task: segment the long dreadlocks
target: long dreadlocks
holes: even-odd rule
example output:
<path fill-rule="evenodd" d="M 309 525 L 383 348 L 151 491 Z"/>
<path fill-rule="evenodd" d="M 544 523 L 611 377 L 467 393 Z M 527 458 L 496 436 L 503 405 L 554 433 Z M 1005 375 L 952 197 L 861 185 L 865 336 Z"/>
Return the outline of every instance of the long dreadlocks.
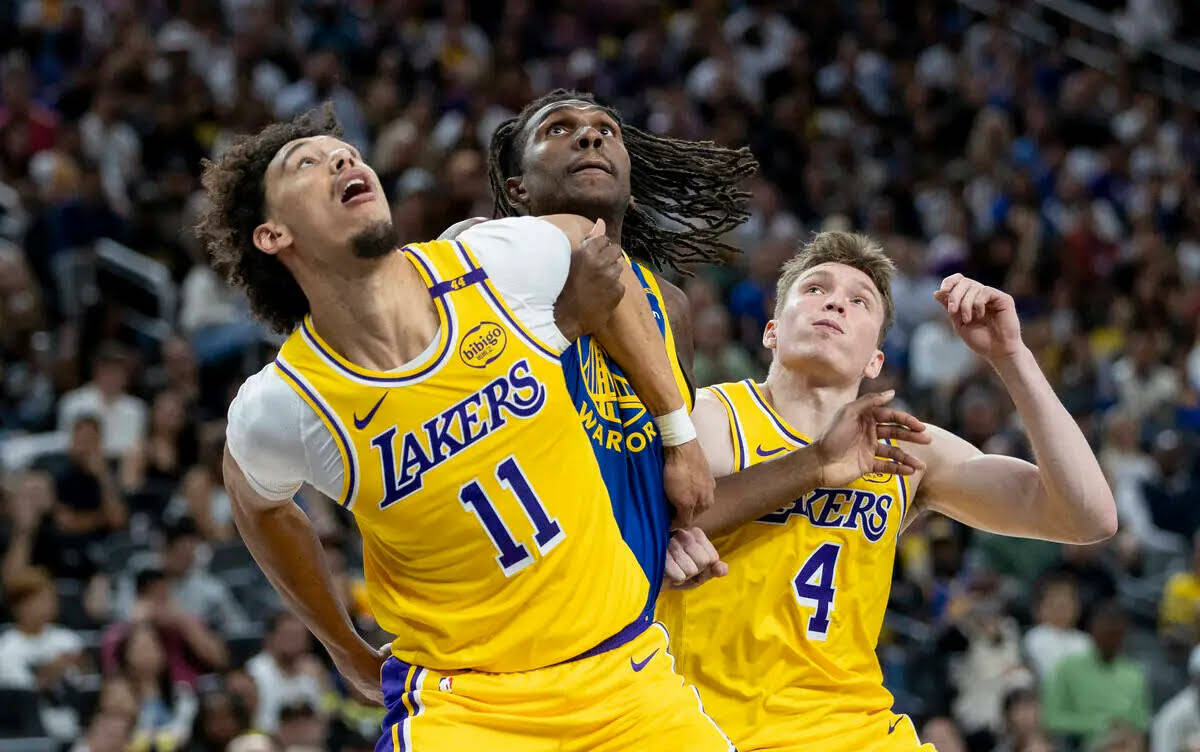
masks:
<path fill-rule="evenodd" d="M 758 164 L 748 148 L 730 149 L 708 141 L 687 141 L 652 134 L 624 123 L 617 112 L 599 104 L 591 94 L 559 88 L 527 104 L 517 116 L 502 123 L 492 137 L 489 152 L 489 182 L 494 195 L 494 216 L 518 216 L 521 208 L 511 200 L 506 189 L 506 177 L 521 174 L 521 155 L 526 144 L 519 141 L 534 113 L 555 101 L 581 100 L 601 107 L 620 125 L 631 165 L 630 185 L 634 203 L 623 219 L 621 244 L 627 252 L 660 270 L 665 267 L 684 272 L 680 265 L 721 260 L 739 252 L 736 248 L 720 240 L 723 235 L 748 219 L 748 193 L 738 188 L 740 181 L 756 172 Z M 684 229 L 675 231 L 664 224 L 680 224 Z"/>

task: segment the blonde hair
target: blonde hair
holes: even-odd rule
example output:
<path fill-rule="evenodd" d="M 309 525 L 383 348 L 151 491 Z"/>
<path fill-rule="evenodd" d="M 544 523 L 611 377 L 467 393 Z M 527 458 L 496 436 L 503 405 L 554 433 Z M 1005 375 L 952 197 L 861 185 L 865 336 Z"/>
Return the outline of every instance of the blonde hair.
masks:
<path fill-rule="evenodd" d="M 878 341 L 882 342 L 894 321 L 894 307 L 890 284 L 895 265 L 878 243 L 868 236 L 862 234 L 838 231 L 825 231 L 817 234 L 789 260 L 783 264 L 777 284 L 775 312 L 776 318 L 780 315 L 790 289 L 805 272 L 823 263 L 838 263 L 857 269 L 868 276 L 878 291 L 884 307 L 884 318 Z"/>

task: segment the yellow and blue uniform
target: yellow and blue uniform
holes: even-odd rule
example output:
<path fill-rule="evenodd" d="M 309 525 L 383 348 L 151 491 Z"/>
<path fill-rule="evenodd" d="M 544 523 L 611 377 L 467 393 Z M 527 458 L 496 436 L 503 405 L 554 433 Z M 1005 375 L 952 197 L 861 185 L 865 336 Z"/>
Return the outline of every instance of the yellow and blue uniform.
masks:
<path fill-rule="evenodd" d="M 714 725 L 699 712 L 696 696 L 672 670 L 660 629 L 648 630 L 642 614 L 650 586 L 642 566 L 622 537 L 608 493 L 564 382 L 558 352 L 521 327 L 466 244 L 443 241 L 409 246 L 402 250 L 428 286 L 441 323 L 433 358 L 409 370 L 382 372 L 360 368 L 335 353 L 306 319 L 281 348 L 274 367 L 321 418 L 339 446 L 345 477 L 340 502 L 354 513 L 361 533 L 370 609 L 382 627 L 396 636 L 381 678 L 389 715 L 377 749 L 425 750 L 462 749 L 591 749 L 578 743 L 590 729 L 601 729 L 614 739 L 637 738 L 653 725 L 636 703 L 676 716 L 685 745 L 723 751 L 729 746 Z M 592 691 L 602 685 L 629 695 L 620 703 L 601 703 Z M 532 716 L 554 700 L 558 725 L 548 725 Z"/>
<path fill-rule="evenodd" d="M 705 708 L 743 752 L 759 750 L 892 751 L 923 749 L 909 718 L 891 712 L 893 697 L 884 687 L 875 650 L 888 600 L 897 538 L 910 501 L 905 478 L 872 474 L 841 488 L 819 488 L 769 514 L 712 540 L 729 567 L 729 574 L 694 590 L 665 592 L 659 600 L 658 616 L 668 628 L 681 672 L 699 688 Z M 811 440 L 780 417 L 759 385 L 750 380 L 708 387 L 727 412 L 737 471 L 805 446 Z"/>
<path fill-rule="evenodd" d="M 646 616 L 652 618 L 662 579 L 669 533 L 671 509 L 665 495 L 662 474 L 663 464 L 662 445 L 653 419 L 636 394 L 619 365 L 612 360 L 593 336 L 584 334 L 561 354 L 562 367 L 568 390 L 577 408 L 613 504 L 613 512 L 624 539 L 639 561 L 649 583 Z M 657 326 L 664 339 L 673 374 L 689 413 L 692 407 L 692 392 L 678 360 L 674 338 L 660 287 L 648 267 L 636 261 L 631 261 L 632 268 L 642 285 Z"/>

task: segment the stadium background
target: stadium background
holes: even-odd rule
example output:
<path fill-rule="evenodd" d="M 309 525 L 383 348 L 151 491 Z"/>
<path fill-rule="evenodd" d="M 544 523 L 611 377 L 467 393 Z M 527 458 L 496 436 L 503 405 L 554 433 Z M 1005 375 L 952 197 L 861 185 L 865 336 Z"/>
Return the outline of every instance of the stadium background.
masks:
<path fill-rule="evenodd" d="M 275 344 L 211 272 L 188 230 L 197 209 L 199 164 L 233 136 L 332 99 L 348 134 L 383 178 L 403 238 L 427 239 L 462 217 L 490 214 L 485 147 L 493 127 L 531 98 L 557 85 L 592 90 L 637 125 L 677 136 L 751 146 L 763 169 L 751 182 L 753 218 L 733 235 L 743 255 L 679 281 L 692 301 L 700 385 L 764 374 L 760 332 L 771 308 L 775 270 L 812 231 L 848 227 L 873 233 L 896 260 L 897 325 L 886 342 L 887 368 L 874 387 L 896 386 L 907 408 L 995 453 L 1030 454 L 999 382 L 953 337 L 930 296 L 943 275 L 961 270 L 1016 296 L 1027 341 L 1097 450 L 1117 496 L 1123 529 L 1105 544 L 1074 548 L 974 533 L 946 519 L 922 519 L 903 537 L 881 654 L 889 688 L 941 751 L 1136 750 L 1174 751 L 1199 750 L 1200 676 L 1200 563 L 1191 542 L 1200 521 L 1200 226 L 1197 15 L 1182 2 L 939 2 L 669 2 L 613 0 L 574 3 L 268 0 L 0 0 L 0 418 L 4 597 L 0 620 L 0 750 L 176 750 L 263 749 L 371 749 L 380 713 L 351 700 L 296 620 L 277 614 L 277 600 L 238 542 L 220 480 L 224 412 L 239 381 L 266 360 Z M 373 629 L 362 603 L 353 524 L 317 495 L 303 493 L 361 629 Z M 1088 650 L 1087 630 L 1119 657 L 1111 664 L 1060 658 Z"/>

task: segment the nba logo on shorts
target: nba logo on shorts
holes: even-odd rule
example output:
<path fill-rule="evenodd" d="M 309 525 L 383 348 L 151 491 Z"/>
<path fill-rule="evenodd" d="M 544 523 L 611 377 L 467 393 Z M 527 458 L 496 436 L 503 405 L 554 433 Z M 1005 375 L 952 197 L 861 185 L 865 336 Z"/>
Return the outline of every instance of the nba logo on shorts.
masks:
<path fill-rule="evenodd" d="M 439 690 L 442 692 L 449 693 L 452 689 L 452 677 L 442 677 L 439 682 Z"/>

